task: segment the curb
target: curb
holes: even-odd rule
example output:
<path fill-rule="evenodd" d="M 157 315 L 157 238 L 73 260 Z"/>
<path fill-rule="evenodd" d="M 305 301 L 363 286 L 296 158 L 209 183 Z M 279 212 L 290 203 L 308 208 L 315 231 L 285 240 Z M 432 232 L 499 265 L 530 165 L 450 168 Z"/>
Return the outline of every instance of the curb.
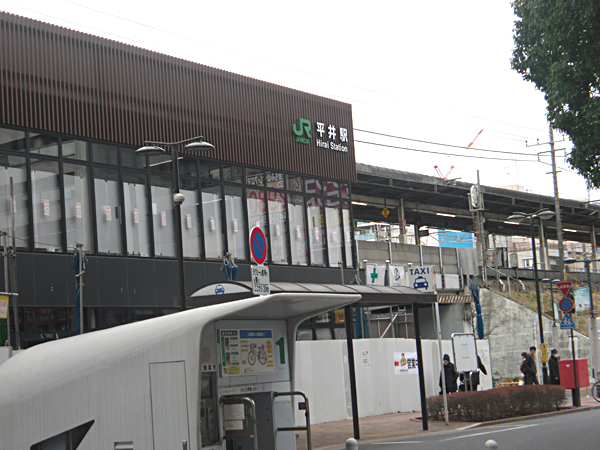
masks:
<path fill-rule="evenodd" d="M 573 407 L 569 407 L 569 409 L 566 409 L 544 413 L 531 415 L 514 417 L 510 418 L 502 419 L 474 424 L 466 428 L 467 429 L 484 427 L 515 422 L 525 420 L 530 420 L 558 415 L 574 413 L 600 409 L 600 404 L 597 406 Z"/>

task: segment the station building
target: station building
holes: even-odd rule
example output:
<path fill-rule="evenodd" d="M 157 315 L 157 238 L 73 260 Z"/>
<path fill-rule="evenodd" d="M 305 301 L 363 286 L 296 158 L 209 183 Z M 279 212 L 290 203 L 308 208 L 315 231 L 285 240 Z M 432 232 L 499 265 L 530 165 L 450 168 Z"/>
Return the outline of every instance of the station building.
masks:
<path fill-rule="evenodd" d="M 239 267 L 238 280 L 250 280 L 249 231 L 258 225 L 267 236 L 272 281 L 327 283 L 340 281 L 340 266 L 350 279 L 357 267 L 352 226 L 351 184 L 356 178 L 351 105 L 71 30 L 0 12 L 0 230 L 9 233 L 3 248 L 9 252 L 4 290 L 18 292 L 19 324 L 24 348 L 47 334 L 59 336 L 74 334 L 75 274 L 72 254 L 80 243 L 88 260 L 84 277 L 84 330 L 94 330 L 174 312 L 179 304 L 176 219 L 173 201 L 174 178 L 171 154 L 144 157 L 134 152 L 148 141 L 172 143 L 200 136 L 215 149 L 201 154 L 179 147 L 179 180 L 185 199 L 181 210 L 186 298 L 206 284 L 225 279 L 223 260 L 230 253 Z"/>

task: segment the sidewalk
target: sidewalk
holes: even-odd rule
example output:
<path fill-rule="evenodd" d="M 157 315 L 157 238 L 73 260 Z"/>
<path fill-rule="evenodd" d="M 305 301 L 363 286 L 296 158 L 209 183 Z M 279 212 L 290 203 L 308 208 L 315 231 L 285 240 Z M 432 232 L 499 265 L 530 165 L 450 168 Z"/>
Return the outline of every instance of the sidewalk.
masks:
<path fill-rule="evenodd" d="M 548 416 L 549 415 L 570 413 L 595 408 L 600 408 L 600 403 L 595 401 L 590 395 L 589 399 L 583 394 L 581 398 L 581 408 L 572 408 L 570 396 L 564 407 L 559 411 L 532 416 L 526 416 L 478 424 L 466 422 L 451 422 L 447 427 L 444 421 L 428 421 L 428 431 L 423 431 L 422 423 L 420 419 L 421 413 L 419 412 L 388 414 L 359 419 L 360 432 L 359 444 L 403 439 L 408 436 L 417 436 L 427 433 L 443 432 L 471 426 L 486 426 L 520 420 L 524 420 Z M 311 425 L 312 450 L 345 450 L 345 441 L 353 436 L 353 420 L 342 421 Z M 297 450 L 306 450 L 306 432 L 297 432 Z"/>

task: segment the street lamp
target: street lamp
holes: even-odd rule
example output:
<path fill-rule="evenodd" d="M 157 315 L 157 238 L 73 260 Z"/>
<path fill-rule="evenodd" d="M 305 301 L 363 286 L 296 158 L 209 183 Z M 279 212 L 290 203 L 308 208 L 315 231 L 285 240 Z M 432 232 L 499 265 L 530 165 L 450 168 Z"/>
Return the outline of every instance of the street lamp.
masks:
<path fill-rule="evenodd" d="M 534 219 L 539 217 L 540 221 L 552 218 L 556 213 L 546 209 L 542 209 L 530 214 L 521 212 L 517 212 L 507 218 L 510 221 L 519 223 L 524 219 L 529 218 L 530 224 L 530 230 L 532 247 L 533 261 L 533 268 L 536 293 L 537 307 L 540 339 L 540 343 L 544 344 L 543 322 L 542 317 L 538 273 L 536 249 L 535 242 Z M 545 362 L 542 362 L 543 383 L 548 385 L 548 370 Z"/>
<path fill-rule="evenodd" d="M 168 142 L 145 141 L 143 146 L 135 151 L 136 155 L 143 156 L 154 156 L 168 153 L 163 147 L 170 147 L 173 167 L 173 181 L 174 185 L 173 194 L 173 200 L 175 208 L 175 224 L 177 231 L 177 252 L 179 283 L 179 292 L 181 309 L 186 310 L 186 297 L 184 267 L 183 244 L 183 238 L 181 214 L 181 205 L 185 199 L 184 195 L 180 192 L 178 158 L 178 153 L 177 148 L 183 144 L 186 150 L 197 152 L 214 150 L 214 145 L 204 141 L 202 136 L 198 136 L 193 138 L 177 142 Z"/>
<path fill-rule="evenodd" d="M 586 260 L 577 260 L 573 258 L 564 259 L 564 264 L 571 264 L 577 262 L 583 262 L 585 265 L 587 276 L 590 305 L 591 326 L 590 332 L 591 352 L 593 356 L 594 368 L 594 377 L 597 381 L 600 377 L 599 375 L 600 369 L 600 343 L 598 339 L 598 324 L 595 316 L 593 296 L 592 295 L 592 287 L 590 269 L 590 263 L 600 261 L 600 259 Z"/>

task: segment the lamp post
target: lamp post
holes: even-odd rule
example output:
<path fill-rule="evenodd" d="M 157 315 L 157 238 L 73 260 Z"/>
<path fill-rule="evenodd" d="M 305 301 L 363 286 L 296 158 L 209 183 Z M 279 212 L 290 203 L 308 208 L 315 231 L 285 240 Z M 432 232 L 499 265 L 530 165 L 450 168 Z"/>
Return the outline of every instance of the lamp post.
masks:
<path fill-rule="evenodd" d="M 185 197 L 180 191 L 178 160 L 178 147 L 183 145 L 186 150 L 200 152 L 214 149 L 213 145 L 204 141 L 202 136 L 198 136 L 193 138 L 177 142 L 169 142 L 145 141 L 144 146 L 136 150 L 136 155 L 143 156 L 154 156 L 164 154 L 168 152 L 162 147 L 170 147 L 173 167 L 173 201 L 175 208 L 175 223 L 177 235 L 176 239 L 177 245 L 178 274 L 179 280 L 179 289 L 180 305 L 182 310 L 186 310 L 186 297 L 184 267 L 183 244 L 183 238 L 181 214 L 181 205 L 184 201 Z"/>
<path fill-rule="evenodd" d="M 540 338 L 540 343 L 543 345 L 544 341 L 543 322 L 542 318 L 538 272 L 535 240 L 534 219 L 537 218 L 544 220 L 553 217 L 555 213 L 546 209 L 542 209 L 530 214 L 517 212 L 510 216 L 508 220 L 518 223 L 529 217 L 533 260 L 533 271 L 535 284 L 537 305 L 538 319 Z M 546 363 L 542 362 L 543 383 L 548 385 L 548 371 Z"/>
<path fill-rule="evenodd" d="M 594 309 L 594 303 L 592 293 L 592 287 L 590 269 L 590 263 L 600 261 L 600 259 L 586 260 L 577 260 L 573 258 L 564 259 L 564 264 L 571 264 L 577 262 L 583 262 L 585 265 L 587 276 L 588 287 L 590 302 L 590 313 L 591 321 L 590 334 L 591 352 L 593 356 L 594 368 L 594 377 L 597 381 L 600 377 L 600 343 L 598 339 L 598 326 Z"/>
<path fill-rule="evenodd" d="M 562 281 L 558 279 L 551 280 L 553 279 L 545 278 L 540 281 L 545 282 L 550 282 L 551 292 L 551 304 L 552 312 L 553 326 L 552 330 L 553 336 L 554 346 L 557 347 L 559 346 L 558 331 L 556 324 L 556 316 L 554 308 L 553 291 L 553 284 Z"/>

